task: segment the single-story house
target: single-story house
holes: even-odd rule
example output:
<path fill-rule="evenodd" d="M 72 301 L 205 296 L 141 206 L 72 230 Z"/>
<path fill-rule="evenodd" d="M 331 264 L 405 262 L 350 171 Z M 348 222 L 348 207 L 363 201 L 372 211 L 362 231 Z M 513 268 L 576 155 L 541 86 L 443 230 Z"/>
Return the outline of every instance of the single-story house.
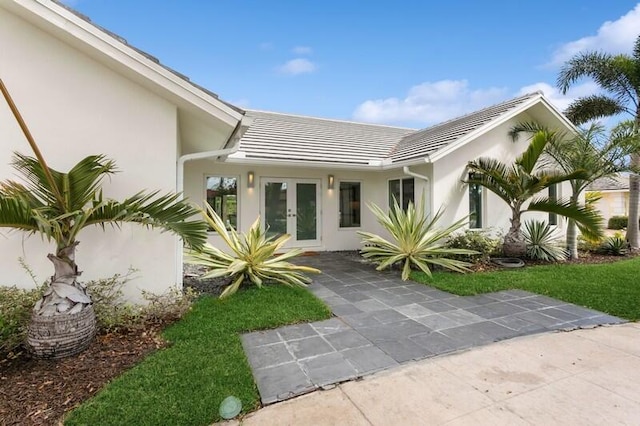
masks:
<path fill-rule="evenodd" d="M 587 187 L 586 196 L 597 196 L 600 198 L 594 203 L 595 207 L 600 213 L 604 219 L 605 226 L 611 216 L 628 216 L 629 202 L 629 174 L 620 174 L 613 177 L 607 177 L 599 179 L 595 181 Z"/>
<path fill-rule="evenodd" d="M 290 246 L 312 251 L 359 249 L 358 230 L 382 232 L 366 204 L 388 205 L 393 196 L 404 205 L 424 195 L 429 215 L 444 207 L 443 224 L 470 215 L 470 228 L 508 229 L 510 213 L 505 203 L 484 189 L 463 184 L 468 161 L 485 155 L 509 162 L 525 149 L 526 141 L 512 142 L 507 131 L 518 122 L 534 119 L 548 126 L 573 129 L 571 123 L 540 93 L 528 94 L 425 129 L 412 129 L 235 108 L 123 40 L 59 3 L 51 0 L 8 0 L 0 3 L 0 73 L 51 167 L 65 170 L 85 155 L 102 153 L 115 160 L 122 171 L 105 184 L 105 196 L 122 198 L 143 188 L 182 192 L 195 203 L 209 202 L 229 224 L 245 231 L 258 216 L 271 233 L 291 233 Z M 134 267 L 140 272 L 127 290 L 132 298 L 141 289 L 159 292 L 182 280 L 182 247 L 173 236 L 126 225 L 122 230 L 86 230 L 80 238 L 78 261 L 86 279 L 104 278 Z M 52 271 L 45 256 L 53 247 L 39 238 L 4 232 L 0 234 L 2 285 L 33 285 L 17 259 L 23 258 L 42 281 Z M 0 103 L 0 180 L 15 175 L 9 164 L 13 151 L 31 152 L 6 104 Z M 557 196 L 568 195 L 568 188 L 558 188 Z M 212 232 L 210 242 L 220 244 L 219 238 Z"/>

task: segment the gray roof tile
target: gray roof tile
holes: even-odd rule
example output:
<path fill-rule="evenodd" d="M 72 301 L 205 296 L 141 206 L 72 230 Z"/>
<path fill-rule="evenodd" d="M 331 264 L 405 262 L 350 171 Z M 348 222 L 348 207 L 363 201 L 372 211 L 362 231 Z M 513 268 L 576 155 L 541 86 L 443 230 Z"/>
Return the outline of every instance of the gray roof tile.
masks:
<path fill-rule="evenodd" d="M 588 191 L 605 191 L 609 190 L 612 191 L 629 190 L 629 175 L 620 175 L 615 177 L 607 177 L 598 179 L 589 185 L 587 188 Z"/>

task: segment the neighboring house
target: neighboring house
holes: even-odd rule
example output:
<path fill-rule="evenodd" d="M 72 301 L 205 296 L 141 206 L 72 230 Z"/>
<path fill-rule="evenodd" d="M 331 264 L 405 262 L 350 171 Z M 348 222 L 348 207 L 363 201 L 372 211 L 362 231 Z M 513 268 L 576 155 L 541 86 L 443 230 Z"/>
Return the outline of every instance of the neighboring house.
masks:
<path fill-rule="evenodd" d="M 629 198 L 629 174 L 622 174 L 617 176 L 598 179 L 588 186 L 586 192 L 588 194 L 597 195 L 601 198 L 595 203 L 595 207 L 603 217 L 605 225 L 612 216 L 628 216 Z"/>
<path fill-rule="evenodd" d="M 509 163 L 528 146 L 525 140 L 512 142 L 507 132 L 517 122 L 536 120 L 547 126 L 573 130 L 572 124 L 539 93 L 530 94 L 421 130 L 255 111 L 243 111 L 228 104 L 117 37 L 57 3 L 47 0 L 7 0 L 0 2 L 0 73 L 52 168 L 66 169 L 85 155 L 103 153 L 115 160 L 122 171 L 105 184 L 105 196 L 121 198 L 143 188 L 182 192 L 195 203 L 207 200 L 228 224 L 245 231 L 259 214 L 271 233 L 291 233 L 290 245 L 313 251 L 359 249 L 358 230 L 383 232 L 366 206 L 367 202 L 386 206 L 394 196 L 404 205 L 425 195 L 429 215 L 441 208 L 447 208 L 441 222 L 449 223 L 471 213 L 470 228 L 508 229 L 510 212 L 505 202 L 483 189 L 464 185 L 468 161 L 485 155 Z M 128 225 L 120 231 L 87 230 L 80 238 L 77 263 L 87 272 L 82 279 L 101 278 L 125 272 L 130 265 L 140 272 L 127 291 L 132 296 L 137 288 L 159 292 L 182 278 L 181 248 L 174 237 Z M 22 256 L 42 281 L 51 271 L 45 256 L 53 247 L 37 238 L 5 233 L 0 234 L 2 284 L 31 285 L 27 274 L 19 267 L 18 258 Z M 31 152 L 5 103 L 0 104 L 0 179 L 12 178 L 11 151 Z M 558 188 L 556 196 L 568 196 L 569 187 Z M 220 244 L 219 238 L 212 232 L 210 242 Z"/>

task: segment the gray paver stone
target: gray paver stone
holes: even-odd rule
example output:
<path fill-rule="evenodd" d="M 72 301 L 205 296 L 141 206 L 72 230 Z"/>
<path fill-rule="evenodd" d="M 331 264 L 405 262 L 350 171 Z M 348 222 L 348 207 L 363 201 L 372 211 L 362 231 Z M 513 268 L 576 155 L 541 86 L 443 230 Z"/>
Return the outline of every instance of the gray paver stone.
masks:
<path fill-rule="evenodd" d="M 360 374 L 371 373 L 383 369 L 398 365 L 396 361 L 381 350 L 377 346 L 368 346 L 345 350 L 342 354 L 356 370 Z"/>
<path fill-rule="evenodd" d="M 247 356 L 254 368 L 258 369 L 281 364 L 288 362 L 293 361 L 293 357 L 286 347 L 284 343 L 277 343 L 275 344 L 246 348 Z"/>
<path fill-rule="evenodd" d="M 312 328 L 310 324 L 297 324 L 279 328 L 278 331 L 283 340 L 291 340 L 293 339 L 309 337 L 317 335 L 317 332 Z"/>
<path fill-rule="evenodd" d="M 357 332 L 353 330 L 349 330 L 325 336 L 325 339 L 338 351 L 355 348 L 368 345 L 372 343 Z"/>
<path fill-rule="evenodd" d="M 377 342 L 376 344 L 379 348 L 396 361 L 400 363 L 412 360 L 421 359 L 425 358 L 433 354 L 425 348 L 419 345 L 408 338 L 403 338 L 403 339 L 383 341 Z"/>
<path fill-rule="evenodd" d="M 267 404 L 290 398 L 297 395 L 305 393 L 315 388 L 315 387 L 297 363 L 292 362 L 287 364 L 254 371 L 254 374 L 259 392 L 260 392 L 262 403 Z"/>
<path fill-rule="evenodd" d="M 289 349 L 296 359 L 301 359 L 326 353 L 332 352 L 335 350 L 320 336 L 305 338 L 285 342 Z"/>
<path fill-rule="evenodd" d="M 305 372 L 313 384 L 320 386 L 336 383 L 356 377 L 358 374 L 352 365 L 338 352 L 331 353 L 308 359 L 300 362 Z"/>

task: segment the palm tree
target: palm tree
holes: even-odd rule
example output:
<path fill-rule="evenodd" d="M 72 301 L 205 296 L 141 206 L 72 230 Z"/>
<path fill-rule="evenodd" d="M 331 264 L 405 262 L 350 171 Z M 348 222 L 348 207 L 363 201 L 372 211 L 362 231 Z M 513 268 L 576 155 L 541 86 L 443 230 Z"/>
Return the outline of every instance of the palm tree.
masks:
<path fill-rule="evenodd" d="M 508 204 L 512 212 L 511 225 L 504 239 L 503 250 L 505 256 L 514 257 L 523 257 L 526 253 L 526 245 L 521 229 L 521 215 L 528 211 L 535 211 L 553 213 L 570 218 L 576 221 L 586 235 L 600 235 L 601 231 L 600 227 L 602 219 L 593 211 L 582 206 L 572 205 L 569 200 L 556 200 L 545 197 L 533 197 L 542 191 L 553 185 L 574 179 L 584 179 L 589 175 L 581 169 L 570 173 L 562 173 L 544 168 L 541 158 L 549 141 L 554 136 L 548 134 L 544 131 L 539 131 L 532 138 L 527 150 L 516 158 L 514 164 L 508 165 L 491 158 L 482 158 L 469 162 L 470 177 L 465 183 L 481 185 L 501 198 Z"/>
<path fill-rule="evenodd" d="M 150 228 L 160 228 L 180 236 L 188 246 L 197 248 L 203 246 L 207 235 L 207 225 L 202 221 L 186 221 L 199 211 L 180 199 L 180 194 L 169 194 L 158 197 L 158 192 L 139 192 L 122 201 L 103 198 L 101 187 L 103 179 L 117 171 L 114 162 L 101 155 L 88 156 L 80 161 L 66 173 L 51 169 L 47 164 L 5 88 L 0 80 L 0 87 L 23 131 L 35 153 L 36 159 L 16 152 L 12 164 L 23 177 L 25 182 L 8 180 L 0 183 L 0 227 L 11 228 L 31 234 L 39 234 L 56 244 L 55 254 L 49 254 L 48 258 L 54 264 L 54 274 L 41 299 L 36 303 L 28 333 L 28 344 L 36 356 L 56 358 L 75 354 L 85 349 L 95 335 L 95 317 L 90 298 L 84 285 L 76 280 L 80 274 L 74 257 L 80 231 L 89 226 L 98 226 L 104 228 L 108 225 L 118 227 L 123 223 L 137 223 Z"/>
<path fill-rule="evenodd" d="M 586 52 L 577 54 L 565 63 L 560 72 L 557 79 L 557 84 L 561 92 L 565 94 L 573 84 L 582 78 L 587 77 L 592 79 L 607 93 L 602 95 L 593 95 L 577 99 L 566 109 L 565 114 L 570 120 L 579 125 L 597 119 L 622 114 L 628 114 L 632 116 L 638 128 L 640 124 L 640 34 L 635 42 L 633 51 L 631 55 L 622 54 L 616 55 L 599 52 Z M 639 231 L 640 177 L 636 174 L 630 174 L 629 214 L 628 219 L 627 237 L 633 250 L 640 248 Z M 636 169 L 640 167 L 640 151 L 631 156 L 631 164 Z"/>
<path fill-rule="evenodd" d="M 620 172 L 629 170 L 628 156 L 640 148 L 640 143 L 635 136 L 636 132 L 634 121 L 625 121 L 618 125 L 607 134 L 603 125 L 593 123 L 585 129 L 579 129 L 578 134 L 571 136 L 563 132 L 553 132 L 534 122 L 520 123 L 513 127 L 510 133 L 515 141 L 522 132 L 533 134 L 540 132 L 550 137 L 546 149 L 546 154 L 554 160 L 554 165 L 567 174 L 582 170 L 588 174 L 587 179 L 570 179 L 572 192 L 569 198 L 572 206 L 578 207 L 580 194 L 593 182 L 598 179 L 615 175 Z M 567 224 L 566 239 L 566 245 L 570 258 L 574 259 L 578 258 L 577 243 L 577 227 L 574 220 L 569 219 Z"/>

